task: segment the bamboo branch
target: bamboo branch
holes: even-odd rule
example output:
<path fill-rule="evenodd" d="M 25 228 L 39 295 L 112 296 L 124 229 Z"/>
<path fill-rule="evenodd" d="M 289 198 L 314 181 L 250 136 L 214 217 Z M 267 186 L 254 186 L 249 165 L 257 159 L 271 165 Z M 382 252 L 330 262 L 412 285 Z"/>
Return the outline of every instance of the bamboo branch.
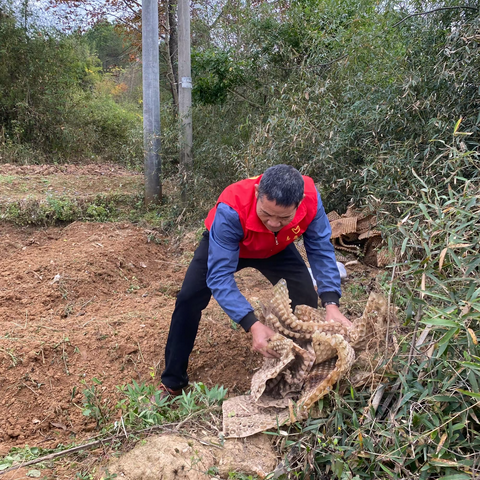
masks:
<path fill-rule="evenodd" d="M 343 54 L 343 55 L 323 64 L 309 65 L 297 65 L 290 67 L 278 66 L 280 69 L 285 70 L 291 70 L 299 68 L 304 69 L 310 69 L 326 67 L 347 57 L 348 57 L 348 54 Z"/>
<path fill-rule="evenodd" d="M 387 324 L 386 328 L 385 345 L 386 350 L 388 349 L 388 345 L 389 341 L 388 341 L 390 330 L 390 321 L 391 305 L 391 301 L 393 285 L 394 280 L 395 276 L 395 272 L 397 264 L 397 260 L 395 256 L 394 266 L 393 267 L 390 285 L 388 296 L 387 305 Z"/>
<path fill-rule="evenodd" d="M 226 90 L 233 94 L 238 96 L 244 100 L 252 106 L 256 107 L 257 108 L 263 108 L 262 106 L 253 102 L 237 91 L 229 88 Z"/>
<path fill-rule="evenodd" d="M 217 410 L 221 410 L 221 406 L 215 405 L 205 409 L 195 412 L 190 415 L 182 421 L 176 425 L 175 430 L 179 430 L 182 426 L 194 417 L 213 411 Z"/>
<path fill-rule="evenodd" d="M 405 17 L 401 20 L 394 24 L 392 27 L 393 28 L 399 25 L 405 21 L 409 18 L 416 16 L 424 15 L 444 10 L 463 9 L 467 9 L 475 11 L 478 11 L 478 8 L 467 6 L 452 6 L 450 7 L 441 7 L 431 10 L 423 12 L 415 13 L 409 15 Z"/>

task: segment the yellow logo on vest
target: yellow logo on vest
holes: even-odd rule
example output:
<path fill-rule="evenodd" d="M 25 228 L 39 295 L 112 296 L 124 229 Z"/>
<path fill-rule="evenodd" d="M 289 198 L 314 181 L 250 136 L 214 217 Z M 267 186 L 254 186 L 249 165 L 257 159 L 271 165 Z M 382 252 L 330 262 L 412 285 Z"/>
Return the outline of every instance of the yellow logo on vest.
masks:
<path fill-rule="evenodd" d="M 295 235 L 299 234 L 301 229 L 300 226 L 298 226 L 293 228 L 292 227 L 292 231 Z"/>

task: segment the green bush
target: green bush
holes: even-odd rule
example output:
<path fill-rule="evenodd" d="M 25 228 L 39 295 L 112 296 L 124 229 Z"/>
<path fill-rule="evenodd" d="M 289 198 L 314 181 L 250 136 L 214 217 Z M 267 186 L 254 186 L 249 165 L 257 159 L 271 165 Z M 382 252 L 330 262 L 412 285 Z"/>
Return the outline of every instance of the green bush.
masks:
<path fill-rule="evenodd" d="M 0 20 L 0 43 L 2 47 L 2 61 L 0 65 L 0 123 L 2 127 L 2 138 L 4 142 L 35 145 L 36 149 L 46 152 L 57 152 L 66 149 L 63 136 L 63 131 L 70 112 L 67 107 L 69 98 L 77 90 L 88 90 L 93 86 L 97 69 L 95 58 L 90 56 L 87 49 L 74 36 L 70 37 L 49 34 L 39 30 L 28 32 L 15 25 L 13 17 L 3 16 Z"/>
<path fill-rule="evenodd" d="M 142 115 L 138 108 L 125 104 L 119 104 L 110 96 L 101 96 L 94 93 L 80 93 L 71 100 L 71 109 L 72 115 L 69 123 L 64 130 L 65 144 L 72 146 L 69 155 L 81 158 L 99 158 L 132 167 L 139 167 L 143 161 L 143 130 Z"/>
<path fill-rule="evenodd" d="M 194 414 L 199 414 L 209 408 L 221 405 L 227 393 L 223 387 L 215 386 L 209 389 L 203 383 L 194 383 L 188 391 L 177 397 L 161 397 L 162 391 L 156 389 L 153 385 L 139 384 L 133 380 L 133 383 L 119 388 L 124 397 L 115 407 L 121 411 L 125 426 L 133 428 L 146 428 L 153 425 L 158 425 L 169 422 L 178 422 Z"/>
<path fill-rule="evenodd" d="M 192 92 L 193 99 L 204 104 L 222 104 L 235 87 L 243 82 L 240 62 L 232 57 L 232 52 L 215 49 L 209 49 L 201 51 L 194 51 L 192 54 L 192 69 L 194 80 L 194 86 Z"/>
<path fill-rule="evenodd" d="M 398 24 L 412 12 L 388 3 L 380 9 L 377 3 L 367 0 L 360 2 L 312 1 L 293 1 L 289 8 L 279 13 L 274 6 L 264 4 L 248 11 L 240 7 L 231 15 L 237 22 L 223 24 L 223 50 L 214 44 L 215 58 L 229 60 L 220 62 L 224 70 L 230 63 L 241 66 L 241 74 L 230 88 L 222 90 L 222 103 L 206 106 L 214 90 L 204 90 L 204 78 L 211 87 L 222 85 L 212 81 L 212 62 L 198 63 L 196 74 L 202 85 L 197 90 L 198 100 L 193 109 L 195 134 L 194 151 L 197 172 L 202 182 L 214 177 L 211 199 L 230 181 L 257 174 L 276 163 L 290 163 L 320 182 L 326 208 L 343 210 L 349 201 L 362 202 L 370 195 L 383 200 L 401 200 L 414 182 L 413 169 L 422 177 L 430 175 L 434 159 L 441 153 L 442 145 L 437 140 L 446 141 L 457 120 L 461 118 L 465 130 L 472 133 L 464 142 L 468 150 L 478 149 L 479 130 L 477 74 L 479 66 L 478 43 L 475 36 L 479 23 L 478 11 L 469 7 L 439 11 L 426 15 L 413 16 Z M 232 60 L 232 43 L 236 44 L 235 55 Z"/>

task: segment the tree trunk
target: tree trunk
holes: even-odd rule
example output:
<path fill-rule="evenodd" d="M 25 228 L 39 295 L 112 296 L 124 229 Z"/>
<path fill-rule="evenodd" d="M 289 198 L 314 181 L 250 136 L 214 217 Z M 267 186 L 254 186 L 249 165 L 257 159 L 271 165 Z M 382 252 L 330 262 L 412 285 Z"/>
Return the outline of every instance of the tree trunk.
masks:
<path fill-rule="evenodd" d="M 168 0 L 167 5 L 167 25 L 168 31 L 166 32 L 168 73 L 168 81 L 169 81 L 176 112 L 178 114 L 179 103 L 178 98 L 178 32 L 177 9 L 177 0 Z"/>

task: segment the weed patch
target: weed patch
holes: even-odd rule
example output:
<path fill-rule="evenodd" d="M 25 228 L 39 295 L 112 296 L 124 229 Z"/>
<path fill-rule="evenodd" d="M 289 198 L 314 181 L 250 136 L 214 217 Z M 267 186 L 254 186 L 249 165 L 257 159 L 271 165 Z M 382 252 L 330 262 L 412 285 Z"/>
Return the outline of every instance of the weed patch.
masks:
<path fill-rule="evenodd" d="M 201 414 L 205 409 L 220 406 L 228 391 L 223 387 L 215 386 L 209 389 L 202 383 L 194 383 L 189 390 L 184 392 L 178 397 L 162 397 L 162 391 L 156 390 L 153 385 L 139 384 L 133 380 L 132 384 L 118 388 L 125 397 L 115 406 L 122 412 L 122 420 L 126 426 L 135 429 L 168 423 L 180 422 L 193 415 Z"/>
<path fill-rule="evenodd" d="M 57 449 L 43 449 L 39 447 L 31 447 L 27 446 L 20 448 L 16 447 L 12 448 L 8 454 L 2 458 L 0 458 L 0 473 L 17 464 L 22 464 L 39 458 L 57 451 L 60 451 L 67 447 L 61 446 Z M 45 466 L 41 463 L 33 470 L 37 471 Z M 26 475 L 34 477 L 36 476 L 36 472 L 31 475 Z"/>
<path fill-rule="evenodd" d="M 157 390 L 153 384 L 138 383 L 134 381 L 128 385 L 117 387 L 123 398 L 114 406 L 105 398 L 101 380 L 93 378 L 90 385 L 85 380 L 81 381 L 83 387 L 82 392 L 84 396 L 82 414 L 96 420 L 97 428 L 106 431 L 111 431 L 120 427 L 132 430 L 144 429 L 152 426 L 183 421 L 190 416 L 200 414 L 206 409 L 210 409 L 221 405 L 227 393 L 226 389 L 221 386 L 207 387 L 202 383 L 195 383 L 178 397 L 162 397 L 163 391 Z M 111 425 L 110 420 L 118 414 L 122 417 Z"/>
<path fill-rule="evenodd" d="M 74 198 L 66 196 L 47 195 L 46 199 L 42 200 L 28 196 L 22 200 L 0 204 L 0 220 L 11 222 L 18 226 L 31 225 L 38 225 L 45 226 L 76 221 L 115 221 L 128 218 L 131 214 L 131 207 L 138 207 L 138 200 L 136 196 L 124 195 L 119 194 L 111 195 L 99 194 L 92 198 Z"/>

